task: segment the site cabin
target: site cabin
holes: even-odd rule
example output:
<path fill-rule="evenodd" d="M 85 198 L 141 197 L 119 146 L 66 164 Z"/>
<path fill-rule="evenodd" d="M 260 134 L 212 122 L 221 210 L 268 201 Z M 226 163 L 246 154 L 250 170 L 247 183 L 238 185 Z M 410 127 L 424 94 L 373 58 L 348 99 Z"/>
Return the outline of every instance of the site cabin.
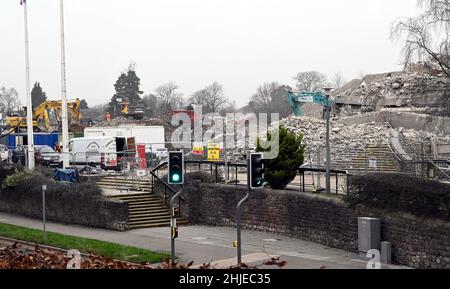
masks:
<path fill-rule="evenodd" d="M 82 167 L 89 165 L 90 166 L 100 167 L 105 170 L 119 170 L 121 161 L 124 159 L 127 151 L 127 138 L 123 137 L 85 137 L 83 138 L 75 138 L 69 141 L 69 149 L 71 157 L 71 161 L 70 162 L 71 166 Z"/>

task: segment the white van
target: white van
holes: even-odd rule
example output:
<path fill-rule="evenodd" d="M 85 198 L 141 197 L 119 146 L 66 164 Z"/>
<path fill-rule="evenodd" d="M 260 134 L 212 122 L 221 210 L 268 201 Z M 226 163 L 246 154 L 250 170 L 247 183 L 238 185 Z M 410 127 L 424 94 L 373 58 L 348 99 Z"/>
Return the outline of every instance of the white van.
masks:
<path fill-rule="evenodd" d="M 8 161 L 9 153 L 8 148 L 4 145 L 0 144 L 0 161 L 2 162 L 6 162 Z"/>
<path fill-rule="evenodd" d="M 69 141 L 69 150 L 71 157 L 70 164 L 73 166 L 99 166 L 105 170 L 116 170 L 120 169 L 120 164 L 124 157 L 127 150 L 127 139 L 124 137 L 87 137 L 83 138 L 75 138 Z"/>

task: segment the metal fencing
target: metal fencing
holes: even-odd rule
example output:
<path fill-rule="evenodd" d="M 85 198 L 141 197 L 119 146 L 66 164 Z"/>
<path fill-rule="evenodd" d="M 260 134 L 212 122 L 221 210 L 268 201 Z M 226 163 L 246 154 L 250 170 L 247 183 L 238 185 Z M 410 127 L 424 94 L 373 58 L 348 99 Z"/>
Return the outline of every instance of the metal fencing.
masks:
<path fill-rule="evenodd" d="M 450 162 L 446 159 L 439 160 L 430 155 L 422 154 L 408 154 L 402 155 L 394 152 L 389 144 L 380 144 L 361 148 L 354 148 L 342 146 L 335 146 L 331 148 L 331 185 L 332 192 L 339 195 L 348 193 L 348 176 L 375 173 L 396 173 L 405 174 L 421 178 L 450 180 Z M 104 153 L 97 151 L 70 153 L 71 164 L 79 169 L 81 175 L 90 178 L 107 177 L 113 184 L 115 180 L 117 190 L 121 190 L 125 187 L 132 188 L 134 186 L 124 186 L 122 181 L 127 180 L 131 183 L 144 180 L 152 183 L 152 172 L 161 178 L 167 175 L 167 166 L 159 166 L 168 160 L 165 155 L 158 155 L 152 152 L 140 152 L 136 149 L 111 153 Z M 215 183 L 247 186 L 247 165 L 243 154 L 240 161 L 238 156 L 229 156 L 227 163 L 222 155 L 222 161 L 216 162 L 209 162 L 205 156 L 195 156 L 186 150 L 185 170 L 187 173 L 201 171 L 212 175 Z M 288 187 L 288 189 L 299 191 L 321 191 L 325 185 L 326 177 L 325 169 L 326 165 L 325 146 L 318 146 L 305 149 L 304 164 L 298 171 L 297 175 Z M 25 152 L 22 159 L 25 164 L 27 155 Z M 11 152 L 7 161 L 12 162 Z"/>

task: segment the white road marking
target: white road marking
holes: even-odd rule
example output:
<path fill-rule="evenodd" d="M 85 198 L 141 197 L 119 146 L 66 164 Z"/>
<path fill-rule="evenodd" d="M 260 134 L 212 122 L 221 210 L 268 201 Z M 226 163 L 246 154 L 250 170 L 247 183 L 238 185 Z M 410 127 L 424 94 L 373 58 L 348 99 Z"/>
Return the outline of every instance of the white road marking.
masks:
<path fill-rule="evenodd" d="M 192 238 L 192 240 L 206 240 L 209 238 L 203 237 L 195 237 L 197 238 Z"/>

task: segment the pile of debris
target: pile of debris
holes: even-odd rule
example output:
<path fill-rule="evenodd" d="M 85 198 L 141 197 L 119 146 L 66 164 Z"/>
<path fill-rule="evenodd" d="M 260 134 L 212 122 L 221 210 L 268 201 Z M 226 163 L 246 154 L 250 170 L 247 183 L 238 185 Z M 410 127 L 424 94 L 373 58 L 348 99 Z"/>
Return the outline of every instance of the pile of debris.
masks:
<path fill-rule="evenodd" d="M 373 122 L 368 124 L 346 125 L 332 120 L 331 124 L 330 139 L 331 147 L 337 149 L 350 151 L 354 151 L 378 144 L 386 144 L 389 142 L 393 129 L 387 124 L 382 124 Z M 324 147 L 326 139 L 326 122 L 315 118 L 291 116 L 280 121 L 280 125 L 295 133 L 301 133 L 304 137 L 303 141 L 309 149 L 316 151 L 318 147 Z"/>
<path fill-rule="evenodd" d="M 421 72 L 394 72 L 385 74 L 367 75 L 361 80 L 353 80 L 340 89 L 333 92 L 338 106 L 344 107 L 344 113 L 378 111 L 383 108 L 389 107 L 394 108 L 404 107 L 415 108 L 422 112 L 439 115 L 443 115 L 448 114 L 450 93 L 450 79 L 441 74 L 436 74 Z M 355 109 L 358 111 L 351 111 L 351 108 Z"/>

